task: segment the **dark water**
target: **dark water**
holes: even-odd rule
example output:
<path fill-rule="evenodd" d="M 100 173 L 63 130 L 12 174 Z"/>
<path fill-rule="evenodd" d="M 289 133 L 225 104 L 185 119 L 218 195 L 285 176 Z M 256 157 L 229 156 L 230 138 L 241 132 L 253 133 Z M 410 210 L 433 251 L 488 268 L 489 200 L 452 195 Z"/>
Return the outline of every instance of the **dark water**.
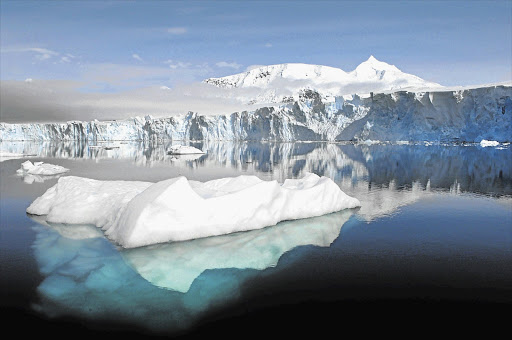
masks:
<path fill-rule="evenodd" d="M 512 303 L 512 148 L 484 148 L 477 146 L 367 145 L 315 143 L 195 143 L 208 153 L 194 159 L 166 155 L 165 145 L 121 144 L 119 149 L 107 150 L 71 143 L 42 144 L 1 143 L 0 150 L 37 155 L 31 158 L 71 168 L 70 175 L 107 180 L 115 179 L 157 181 L 180 175 L 199 181 L 250 173 L 266 180 L 301 177 L 306 171 L 330 177 L 347 193 L 360 199 L 362 207 L 316 218 L 281 223 L 277 226 L 255 231 L 204 239 L 125 250 L 120 249 L 104 238 L 100 230 L 92 226 L 48 225 L 25 214 L 26 207 L 56 182 L 58 177 L 16 176 L 16 170 L 25 159 L 8 160 L 0 163 L 0 226 L 1 304 L 5 325 L 25 324 L 20 333 L 32 331 L 50 335 L 78 334 L 96 336 L 128 335 L 132 336 L 169 335 L 186 337 L 267 335 L 326 335 L 362 324 L 360 332 L 377 331 L 405 323 L 422 326 L 434 324 L 455 325 L 454 314 L 474 326 L 491 315 L 495 322 L 510 315 Z"/>

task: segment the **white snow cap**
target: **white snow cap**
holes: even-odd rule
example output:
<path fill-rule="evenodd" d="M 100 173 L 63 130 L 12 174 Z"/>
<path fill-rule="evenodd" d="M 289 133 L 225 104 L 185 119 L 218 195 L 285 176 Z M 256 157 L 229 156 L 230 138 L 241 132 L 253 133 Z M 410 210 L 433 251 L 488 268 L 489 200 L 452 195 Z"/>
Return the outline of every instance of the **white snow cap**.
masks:
<path fill-rule="evenodd" d="M 115 181 L 101 181 L 71 176 L 60 178 L 58 183 L 33 202 L 27 209 L 29 214 L 46 215 L 47 222 L 93 224 L 104 229 L 107 236 L 122 246 L 128 248 L 136 247 L 172 241 L 180 241 L 257 229 L 274 225 L 281 221 L 313 217 L 360 206 L 360 201 L 345 194 L 331 179 L 308 173 L 303 178 L 295 180 L 287 180 L 281 185 L 276 181 L 264 181 L 254 176 L 242 176 L 231 178 L 226 178 L 205 182 L 190 181 L 183 177 L 178 177 L 155 183 Z"/>

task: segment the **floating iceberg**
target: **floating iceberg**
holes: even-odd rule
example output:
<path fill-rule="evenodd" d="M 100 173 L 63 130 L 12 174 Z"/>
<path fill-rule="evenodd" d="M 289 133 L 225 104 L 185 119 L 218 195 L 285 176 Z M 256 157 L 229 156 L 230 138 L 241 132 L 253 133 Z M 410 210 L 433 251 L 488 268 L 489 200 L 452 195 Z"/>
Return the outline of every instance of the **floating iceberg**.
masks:
<path fill-rule="evenodd" d="M 189 181 L 183 176 L 155 183 L 119 181 L 101 181 L 71 176 L 60 178 L 57 184 L 49 189 L 26 209 L 28 214 L 46 215 L 46 221 L 56 223 L 81 224 L 93 224 L 102 228 L 110 239 L 126 248 L 130 248 L 172 241 L 181 241 L 258 229 L 276 224 L 281 221 L 313 217 L 360 206 L 360 201 L 345 194 L 331 179 L 310 173 L 299 179 L 288 179 L 281 185 L 276 181 L 264 181 L 254 176 L 243 176 L 214 180 L 206 182 Z"/>
<path fill-rule="evenodd" d="M 176 145 L 174 145 L 169 148 L 168 153 L 169 154 L 174 155 L 178 155 L 197 154 L 204 154 L 204 152 L 194 147 L 190 146 Z"/>
<path fill-rule="evenodd" d="M 61 166 L 42 162 L 35 162 L 33 163 L 28 160 L 21 164 L 21 168 L 17 170 L 17 174 L 24 175 L 28 174 L 31 175 L 40 175 L 44 176 L 49 175 L 55 175 L 64 173 L 70 170 Z"/>
<path fill-rule="evenodd" d="M 498 146 L 499 144 L 500 143 L 496 141 L 492 141 L 486 140 L 485 139 L 480 142 L 480 146 L 484 147 L 493 146 Z"/>

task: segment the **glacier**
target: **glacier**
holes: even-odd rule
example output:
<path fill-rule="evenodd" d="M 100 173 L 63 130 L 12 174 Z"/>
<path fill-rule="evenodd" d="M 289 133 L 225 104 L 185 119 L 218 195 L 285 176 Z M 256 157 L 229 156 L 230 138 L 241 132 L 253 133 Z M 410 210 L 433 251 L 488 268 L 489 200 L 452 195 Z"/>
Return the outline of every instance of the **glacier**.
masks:
<path fill-rule="evenodd" d="M 255 176 L 243 176 L 223 178 L 206 182 L 190 181 L 182 176 L 158 182 L 102 181 L 72 176 L 63 177 L 27 208 L 27 213 L 37 215 L 46 215 L 46 221 L 53 223 L 80 224 L 92 224 L 102 228 L 110 239 L 125 248 L 131 248 L 173 241 L 182 241 L 258 229 L 275 225 L 281 221 L 314 217 L 361 206 L 360 200 L 347 195 L 330 178 L 308 173 L 301 179 L 287 179 L 281 185 L 276 181 L 263 181 Z"/>
<path fill-rule="evenodd" d="M 301 91 L 297 101 L 224 115 L 202 115 L 192 112 L 183 115 L 156 119 L 150 115 L 123 120 L 103 121 L 71 121 L 63 123 L 0 123 L 0 141 L 86 141 L 91 142 L 120 140 L 157 141 L 192 141 L 196 140 L 237 141 L 364 141 L 368 140 L 389 141 L 414 141 L 479 142 L 484 139 L 505 142 L 512 142 L 512 87 L 506 84 L 475 88 L 419 92 L 403 91 L 371 94 L 367 97 L 356 95 L 323 98 L 319 92 L 305 89 Z"/>

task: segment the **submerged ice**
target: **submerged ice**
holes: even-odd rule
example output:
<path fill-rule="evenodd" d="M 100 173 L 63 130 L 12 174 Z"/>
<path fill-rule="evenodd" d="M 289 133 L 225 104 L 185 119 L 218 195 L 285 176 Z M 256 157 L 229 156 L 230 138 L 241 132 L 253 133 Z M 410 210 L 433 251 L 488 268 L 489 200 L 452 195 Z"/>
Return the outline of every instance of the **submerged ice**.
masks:
<path fill-rule="evenodd" d="M 206 182 L 190 181 L 182 176 L 155 183 L 119 181 L 101 181 L 71 176 L 60 178 L 58 183 L 33 202 L 27 209 L 28 214 L 46 215 L 46 221 L 56 223 L 81 224 L 93 224 L 103 229 L 108 237 L 125 248 L 130 248 L 172 241 L 181 241 L 258 229 L 274 225 L 281 221 L 313 217 L 360 206 L 360 201 L 347 195 L 329 178 L 307 173 L 302 179 L 287 179 L 282 185 L 275 181 L 264 181 L 254 176 L 241 176 L 214 180 Z"/>

